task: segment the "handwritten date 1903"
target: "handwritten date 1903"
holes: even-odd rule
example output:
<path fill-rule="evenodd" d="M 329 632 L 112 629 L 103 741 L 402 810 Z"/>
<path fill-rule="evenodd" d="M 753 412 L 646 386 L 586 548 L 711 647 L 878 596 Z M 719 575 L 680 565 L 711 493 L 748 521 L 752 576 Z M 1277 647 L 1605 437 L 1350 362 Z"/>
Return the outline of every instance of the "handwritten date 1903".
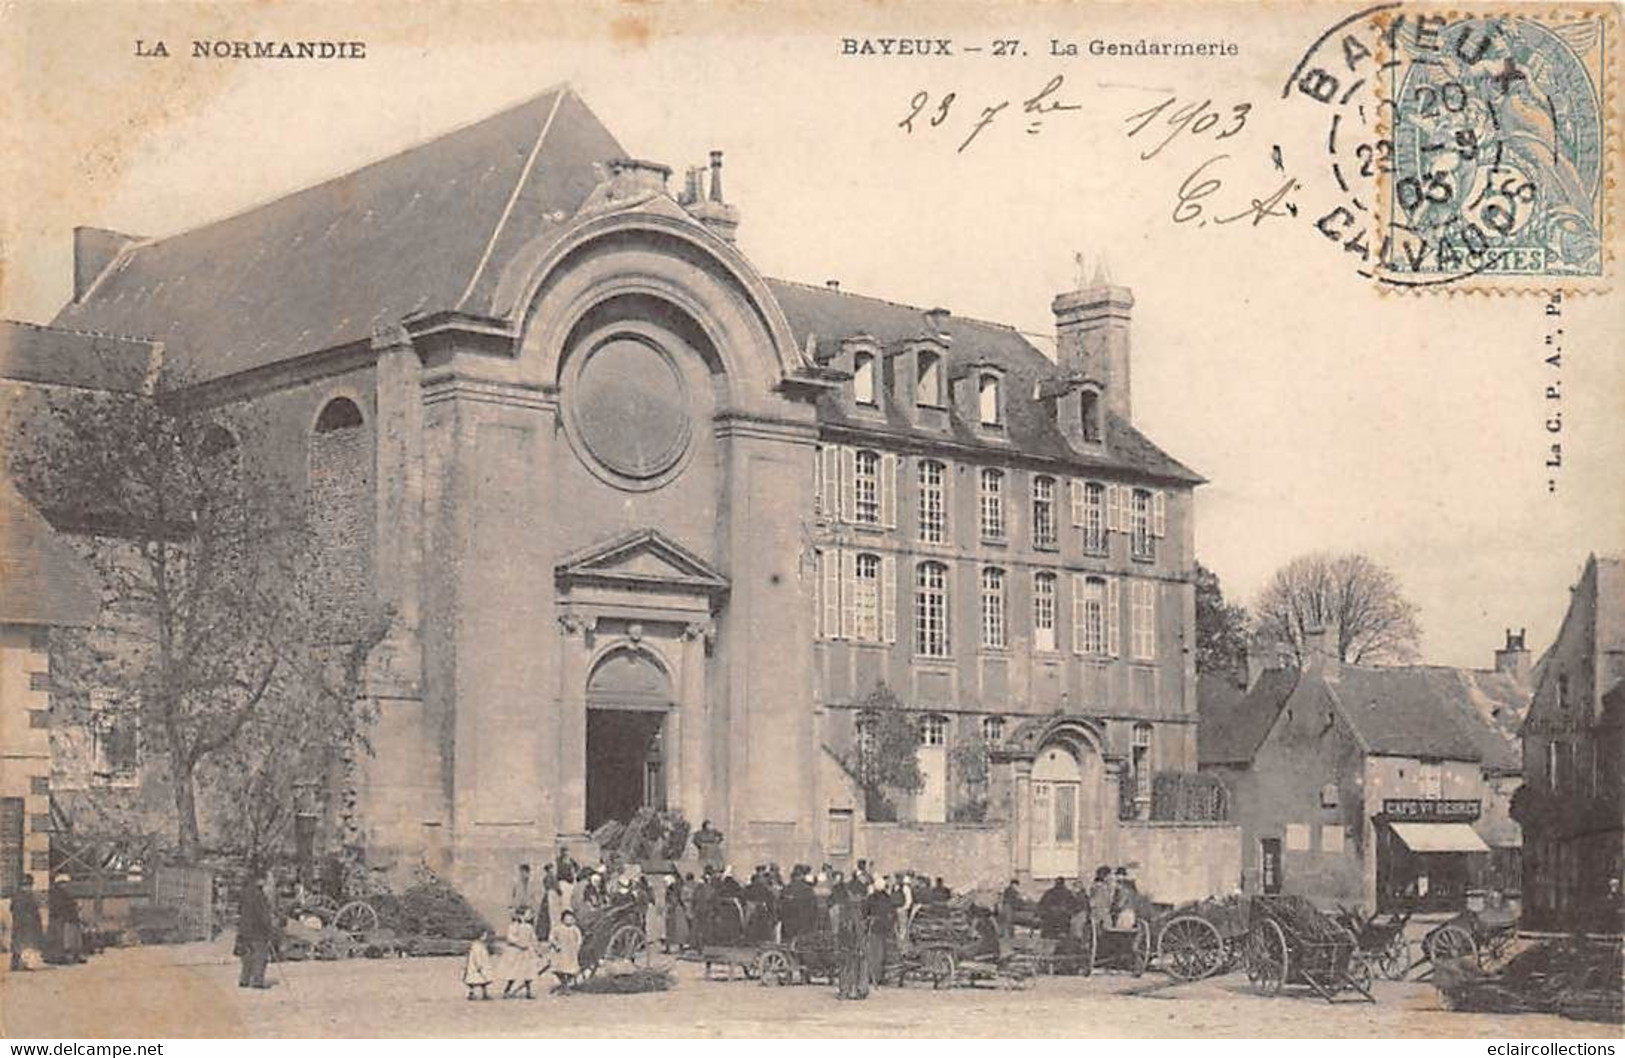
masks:
<path fill-rule="evenodd" d="M 1143 161 L 1154 157 L 1183 132 L 1199 137 L 1222 125 L 1214 134 L 1215 140 L 1223 140 L 1239 134 L 1245 126 L 1252 104 L 1244 102 L 1230 106 L 1227 113 L 1214 109 L 1211 98 L 1195 103 L 1189 103 L 1171 111 L 1149 136 L 1153 137 L 1167 129 L 1167 134 L 1154 146 L 1139 155 Z M 1131 115 L 1124 119 L 1124 123 L 1130 126 L 1127 136 L 1131 138 L 1146 130 L 1177 102 L 1177 97 L 1170 95 L 1154 106 Z"/>

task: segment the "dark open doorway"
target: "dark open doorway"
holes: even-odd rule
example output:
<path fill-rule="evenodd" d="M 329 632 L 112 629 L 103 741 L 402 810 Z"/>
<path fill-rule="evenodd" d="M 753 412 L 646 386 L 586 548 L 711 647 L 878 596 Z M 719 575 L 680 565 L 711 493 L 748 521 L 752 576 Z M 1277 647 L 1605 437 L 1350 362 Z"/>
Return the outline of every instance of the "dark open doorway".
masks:
<path fill-rule="evenodd" d="M 628 821 L 639 808 L 647 806 L 662 810 L 665 806 L 664 767 L 661 738 L 665 715 L 663 711 L 635 709 L 589 708 L 587 712 L 586 778 L 586 824 L 590 831 L 610 820 Z"/>

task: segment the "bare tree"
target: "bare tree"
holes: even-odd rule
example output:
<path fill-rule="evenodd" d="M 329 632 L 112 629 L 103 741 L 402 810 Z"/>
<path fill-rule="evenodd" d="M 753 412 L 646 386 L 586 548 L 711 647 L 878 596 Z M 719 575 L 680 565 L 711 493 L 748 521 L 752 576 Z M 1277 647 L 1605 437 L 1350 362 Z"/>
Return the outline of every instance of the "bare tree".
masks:
<path fill-rule="evenodd" d="M 283 483 L 247 459 L 228 431 L 167 401 L 138 395 L 54 395 L 26 419 L 10 446 L 10 468 L 21 489 L 58 525 L 73 529 L 103 582 L 103 607 L 97 624 L 63 645 L 75 658 L 63 667 L 81 685 L 63 697 L 83 703 L 94 688 L 139 719 L 142 745 L 165 766 L 171 784 L 177 849 L 184 860 L 200 853 L 199 783 L 214 780 L 221 796 L 209 807 L 229 818 L 270 791 L 324 778 L 325 754 L 316 744 L 357 739 L 365 721 L 355 694 L 361 663 L 381 634 L 382 615 L 337 642 L 317 640 L 323 627 L 309 593 L 311 557 L 301 509 Z M 264 820 L 266 836 L 280 828 Z"/>
<path fill-rule="evenodd" d="M 1322 553 L 1299 556 L 1277 571 L 1255 604 L 1259 638 L 1281 649 L 1302 664 L 1305 654 L 1306 633 L 1319 627 L 1334 639 L 1340 661 L 1357 664 L 1401 663 L 1414 659 L 1420 635 L 1415 606 L 1405 598 L 1395 574 L 1364 555 Z"/>

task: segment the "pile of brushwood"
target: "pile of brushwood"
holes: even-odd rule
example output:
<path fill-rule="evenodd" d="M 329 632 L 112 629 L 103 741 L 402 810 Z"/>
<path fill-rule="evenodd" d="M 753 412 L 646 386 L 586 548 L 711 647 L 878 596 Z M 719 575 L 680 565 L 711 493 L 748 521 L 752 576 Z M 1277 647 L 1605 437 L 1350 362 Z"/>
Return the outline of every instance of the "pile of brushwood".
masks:
<path fill-rule="evenodd" d="M 1466 959 L 1435 965 L 1432 980 L 1452 1010 L 1500 1013 L 1549 1012 L 1576 1019 L 1620 1024 L 1625 1017 L 1622 1007 L 1622 950 L 1618 939 L 1595 939 L 1578 936 L 1538 943 L 1514 956 L 1496 973 L 1488 974 Z"/>
<path fill-rule="evenodd" d="M 912 945 L 931 947 L 948 947 L 957 950 L 973 948 L 977 944 L 978 936 L 967 909 L 946 904 L 923 904 L 914 912 L 908 926 L 908 939 Z"/>
<path fill-rule="evenodd" d="M 593 831 L 591 835 L 606 863 L 613 867 L 626 863 L 640 863 L 659 860 L 676 860 L 683 857 L 691 828 L 680 812 L 645 807 L 638 810 L 628 822 L 610 820 Z"/>
<path fill-rule="evenodd" d="M 1277 922 L 1288 936 L 1311 942 L 1350 941 L 1348 933 L 1330 917 L 1321 912 L 1304 897 L 1293 895 L 1257 897 L 1252 907 L 1252 915 L 1270 918 Z"/>
<path fill-rule="evenodd" d="M 667 991 L 676 983 L 673 975 L 668 969 L 640 967 L 634 969 L 621 971 L 603 970 L 573 986 L 570 991 L 592 994 L 630 994 Z"/>
<path fill-rule="evenodd" d="M 398 894 L 371 880 L 364 899 L 377 913 L 377 925 L 362 932 L 346 932 L 318 919 L 288 922 L 279 949 L 282 958 L 292 961 L 307 959 L 325 960 L 364 957 L 463 955 L 471 942 L 490 927 L 454 887 L 426 868 L 419 868 L 411 885 Z"/>

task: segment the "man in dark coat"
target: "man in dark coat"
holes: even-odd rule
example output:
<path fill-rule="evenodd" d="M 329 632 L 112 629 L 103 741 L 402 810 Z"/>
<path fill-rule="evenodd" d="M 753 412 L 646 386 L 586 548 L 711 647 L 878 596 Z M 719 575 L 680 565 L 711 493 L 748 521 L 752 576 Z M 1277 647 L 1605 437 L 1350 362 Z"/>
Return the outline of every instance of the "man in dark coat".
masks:
<path fill-rule="evenodd" d="M 24 968 L 23 955 L 28 949 L 43 954 L 45 939 L 38 900 L 33 890 L 34 880 L 32 874 L 24 874 L 10 900 L 11 938 L 10 970 L 16 971 Z"/>
<path fill-rule="evenodd" d="M 268 881 L 259 870 L 250 871 L 241 894 L 236 948 L 241 960 L 239 988 L 266 989 L 265 973 L 276 931 L 273 910 L 267 891 Z"/>
<path fill-rule="evenodd" d="M 798 866 L 793 872 L 790 880 L 786 885 L 780 900 L 780 910 L 782 926 L 782 941 L 787 943 L 804 934 L 814 932 L 816 928 L 817 900 L 814 889 L 808 881 L 806 868 Z"/>
<path fill-rule="evenodd" d="M 1071 917 L 1076 909 L 1074 895 L 1068 887 L 1064 878 L 1057 877 L 1050 889 L 1046 890 L 1039 900 L 1038 909 L 1042 937 L 1049 939 L 1060 939 L 1068 936 Z"/>
<path fill-rule="evenodd" d="M 84 961 L 80 912 L 77 902 L 68 890 L 69 879 L 64 875 L 54 880 L 48 891 L 47 904 L 49 915 L 48 944 L 48 961 L 59 963 L 78 963 Z"/>
<path fill-rule="evenodd" d="M 886 889 L 884 883 L 875 883 L 864 902 L 864 909 L 868 921 L 867 968 L 870 981 L 877 985 L 882 983 L 886 966 L 897 944 L 899 919 L 897 906 L 894 902 L 893 894 Z"/>

